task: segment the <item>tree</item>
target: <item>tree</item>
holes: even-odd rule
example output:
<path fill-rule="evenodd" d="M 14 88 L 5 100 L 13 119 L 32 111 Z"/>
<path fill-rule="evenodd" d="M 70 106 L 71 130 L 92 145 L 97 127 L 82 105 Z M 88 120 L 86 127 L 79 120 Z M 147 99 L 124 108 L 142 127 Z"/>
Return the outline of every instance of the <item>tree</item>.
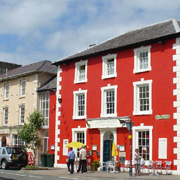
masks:
<path fill-rule="evenodd" d="M 38 149 L 40 145 L 40 139 L 38 135 L 38 132 L 42 129 L 42 125 L 43 127 L 45 121 L 44 118 L 38 110 L 36 110 L 31 114 L 29 115 L 28 119 L 29 123 L 28 124 L 24 123 L 24 125 L 22 129 L 20 130 L 18 130 L 18 135 L 20 139 L 24 141 L 27 147 L 33 149 L 34 157 L 34 164 L 35 162 L 35 153 L 36 149 Z"/>

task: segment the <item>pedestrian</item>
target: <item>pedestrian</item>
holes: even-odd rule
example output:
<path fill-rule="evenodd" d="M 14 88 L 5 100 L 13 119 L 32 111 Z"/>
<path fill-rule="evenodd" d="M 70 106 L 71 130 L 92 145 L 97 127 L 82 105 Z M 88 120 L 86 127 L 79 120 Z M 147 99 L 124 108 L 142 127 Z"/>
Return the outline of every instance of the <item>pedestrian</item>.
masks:
<path fill-rule="evenodd" d="M 135 175 L 141 175 L 140 170 L 140 166 L 141 158 L 142 158 L 139 153 L 139 149 L 137 148 L 136 147 L 134 157 L 135 171 Z"/>
<path fill-rule="evenodd" d="M 86 160 L 87 154 L 85 147 L 82 145 L 80 152 L 79 159 L 80 157 L 79 167 L 77 172 L 78 174 L 80 170 L 82 173 L 87 173 L 87 164 Z"/>
<path fill-rule="evenodd" d="M 68 165 L 67 163 L 68 167 L 68 173 L 69 173 L 73 174 L 74 172 L 74 166 L 75 154 L 72 147 L 71 147 L 69 152 L 68 155 Z M 71 169 L 70 167 L 71 165 Z"/>

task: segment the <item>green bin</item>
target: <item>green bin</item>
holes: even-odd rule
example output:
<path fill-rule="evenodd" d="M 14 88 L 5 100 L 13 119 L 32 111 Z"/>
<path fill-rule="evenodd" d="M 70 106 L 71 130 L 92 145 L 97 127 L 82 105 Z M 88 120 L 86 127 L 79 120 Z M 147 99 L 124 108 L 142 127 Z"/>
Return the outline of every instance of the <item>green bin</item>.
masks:
<path fill-rule="evenodd" d="M 54 163 L 54 154 L 48 154 L 46 155 L 47 159 L 47 167 L 53 167 Z"/>
<path fill-rule="evenodd" d="M 41 163 L 42 167 L 47 167 L 47 154 L 41 154 Z"/>

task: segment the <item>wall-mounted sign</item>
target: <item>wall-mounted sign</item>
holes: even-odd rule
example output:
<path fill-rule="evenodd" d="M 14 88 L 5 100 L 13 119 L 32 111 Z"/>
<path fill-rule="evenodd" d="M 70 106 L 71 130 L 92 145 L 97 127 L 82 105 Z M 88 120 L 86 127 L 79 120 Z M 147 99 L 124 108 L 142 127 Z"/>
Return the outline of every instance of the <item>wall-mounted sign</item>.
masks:
<path fill-rule="evenodd" d="M 97 151 L 97 145 L 92 145 L 92 149 L 93 151 Z"/>
<path fill-rule="evenodd" d="M 119 148 L 119 149 L 120 152 L 124 152 L 125 150 L 125 146 L 124 145 L 120 145 Z"/>
<path fill-rule="evenodd" d="M 101 118 L 99 119 L 91 119 L 87 120 L 87 128 L 91 129 L 96 128 L 115 128 L 122 127 L 122 124 L 120 123 L 118 118 L 107 118 L 109 119 L 105 118 L 106 119 Z"/>
<path fill-rule="evenodd" d="M 166 115 L 157 115 L 156 114 L 155 119 L 158 120 L 170 119 L 170 115 L 168 114 L 164 114 Z"/>
<path fill-rule="evenodd" d="M 167 159 L 167 138 L 159 138 L 159 142 L 158 153 L 158 158 L 161 159 Z"/>

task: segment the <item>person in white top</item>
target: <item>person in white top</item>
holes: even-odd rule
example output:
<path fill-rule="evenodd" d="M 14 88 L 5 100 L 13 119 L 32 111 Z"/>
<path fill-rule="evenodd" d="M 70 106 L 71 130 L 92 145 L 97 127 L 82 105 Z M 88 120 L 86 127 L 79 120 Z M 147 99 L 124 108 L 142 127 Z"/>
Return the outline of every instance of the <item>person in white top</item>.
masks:
<path fill-rule="evenodd" d="M 141 158 L 142 158 L 139 153 L 139 149 L 137 148 L 136 147 L 134 157 L 135 171 L 135 175 L 141 175 L 140 170 L 140 166 Z"/>
<path fill-rule="evenodd" d="M 80 161 L 80 166 L 77 172 L 79 172 L 81 170 L 82 173 L 87 173 L 87 164 L 86 160 L 87 154 L 86 150 L 84 146 L 82 146 L 80 152 L 80 157 L 79 155 Z"/>

